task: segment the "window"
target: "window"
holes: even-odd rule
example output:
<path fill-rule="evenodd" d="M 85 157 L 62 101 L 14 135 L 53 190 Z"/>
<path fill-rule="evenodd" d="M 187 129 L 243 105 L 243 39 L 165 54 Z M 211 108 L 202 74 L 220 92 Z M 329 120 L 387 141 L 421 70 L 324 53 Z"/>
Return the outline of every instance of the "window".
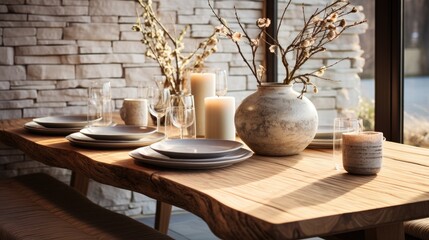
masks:
<path fill-rule="evenodd" d="M 367 118 L 366 129 L 369 130 L 373 128 L 377 131 L 383 132 L 387 140 L 425 147 L 429 147 L 429 95 L 427 91 L 429 87 L 429 30 L 427 26 L 429 22 L 429 2 L 424 0 L 351 0 L 352 5 L 363 6 L 363 11 L 368 22 L 368 27 L 365 33 L 359 36 L 365 62 L 363 70 L 359 75 L 361 79 L 361 95 L 360 110 L 363 118 Z M 286 0 L 266 1 L 267 16 L 273 18 L 282 8 Z M 268 65 L 274 65 L 268 53 L 267 58 Z M 279 73 L 276 67 L 272 67 L 272 72 Z"/>
<path fill-rule="evenodd" d="M 311 72 L 322 66 L 328 66 L 335 62 L 341 61 L 341 63 L 329 69 L 323 77 L 332 80 L 313 79 L 319 90 L 318 94 L 306 93 L 306 96 L 312 100 L 318 111 L 319 117 L 319 125 L 326 126 L 332 126 L 334 118 L 339 116 L 360 117 L 365 119 L 364 123 L 366 131 L 374 129 L 374 34 L 375 3 L 371 0 L 352 0 L 350 5 L 358 7 L 361 11 L 346 17 L 348 23 L 365 19 L 369 20 L 367 24 L 362 24 L 344 32 L 340 37 L 328 45 L 326 51 L 315 55 L 301 68 L 306 72 Z M 299 1 L 292 1 L 284 17 L 279 37 L 287 41 L 295 36 L 302 27 L 304 19 L 331 1 L 327 0 L 320 2 L 313 2 L 303 3 Z M 284 66 L 279 62 L 275 68 L 276 59 L 270 59 L 274 56 L 267 51 L 267 70 L 268 74 L 272 73 L 276 76 L 267 76 L 270 80 L 281 81 L 284 77 Z M 275 1 L 266 1 L 267 7 L 268 18 L 282 20 L 280 18 L 284 9 L 288 4 L 289 0 L 279 0 Z M 302 86 L 296 86 L 297 91 Z M 301 10 L 304 4 L 305 11 Z M 274 30 L 271 35 L 275 34 Z"/>

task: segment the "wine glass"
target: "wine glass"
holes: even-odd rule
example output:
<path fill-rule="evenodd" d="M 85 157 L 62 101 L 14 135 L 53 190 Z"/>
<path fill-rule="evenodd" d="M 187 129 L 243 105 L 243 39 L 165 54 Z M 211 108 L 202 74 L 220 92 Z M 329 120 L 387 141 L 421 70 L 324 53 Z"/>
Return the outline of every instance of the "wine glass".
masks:
<path fill-rule="evenodd" d="M 153 80 L 158 88 L 161 89 L 163 89 L 166 81 L 166 76 L 164 75 L 154 75 L 153 78 Z"/>
<path fill-rule="evenodd" d="M 216 94 L 218 97 L 223 96 L 225 96 L 227 92 L 227 71 L 225 70 L 217 70 L 216 73 Z"/>
<path fill-rule="evenodd" d="M 148 93 L 149 111 L 157 120 L 157 132 L 161 131 L 160 130 L 160 120 L 166 113 L 168 107 L 170 95 L 169 89 L 160 89 L 156 87 L 152 87 L 148 89 Z"/>
<path fill-rule="evenodd" d="M 170 102 L 170 115 L 172 122 L 174 126 L 180 129 L 180 139 L 183 139 L 183 135 L 184 129 L 190 126 L 194 123 L 195 119 L 195 114 L 194 99 L 193 95 L 172 95 Z"/>

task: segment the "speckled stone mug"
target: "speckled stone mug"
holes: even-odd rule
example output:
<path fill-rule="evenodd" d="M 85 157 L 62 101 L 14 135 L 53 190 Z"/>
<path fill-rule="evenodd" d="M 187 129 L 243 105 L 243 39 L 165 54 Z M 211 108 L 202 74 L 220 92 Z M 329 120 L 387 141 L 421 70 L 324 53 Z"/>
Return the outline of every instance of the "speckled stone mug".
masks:
<path fill-rule="evenodd" d="M 384 138 L 382 132 L 365 131 L 361 132 L 343 133 L 342 140 L 342 152 L 343 166 L 345 170 L 349 173 L 353 174 L 366 175 L 372 175 L 376 174 L 380 171 L 382 163 L 383 148 L 383 144 Z"/>
<path fill-rule="evenodd" d="M 120 110 L 120 116 L 126 125 L 147 126 L 148 124 L 148 104 L 147 99 L 124 99 L 123 105 L 121 109 Z"/>

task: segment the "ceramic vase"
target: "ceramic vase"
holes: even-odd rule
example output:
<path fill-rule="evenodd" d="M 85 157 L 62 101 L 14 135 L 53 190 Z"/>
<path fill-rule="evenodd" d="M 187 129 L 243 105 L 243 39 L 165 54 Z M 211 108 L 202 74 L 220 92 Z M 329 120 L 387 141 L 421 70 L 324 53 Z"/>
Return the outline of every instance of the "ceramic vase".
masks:
<path fill-rule="evenodd" d="M 291 85 L 280 84 L 276 83 L 266 83 L 259 86 L 256 92 L 245 98 L 236 111 L 235 116 L 235 125 L 238 136 L 258 155 L 275 156 L 284 156 L 297 154 L 304 150 L 311 142 L 315 136 L 318 124 L 318 115 L 316 109 L 311 101 L 304 96 L 299 99 L 299 93 L 294 90 Z"/>

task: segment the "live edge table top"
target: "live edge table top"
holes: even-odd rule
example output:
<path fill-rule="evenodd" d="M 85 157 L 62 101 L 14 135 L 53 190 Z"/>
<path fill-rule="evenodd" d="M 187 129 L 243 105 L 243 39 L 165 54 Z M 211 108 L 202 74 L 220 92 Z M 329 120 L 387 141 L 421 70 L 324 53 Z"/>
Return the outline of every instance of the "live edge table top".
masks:
<path fill-rule="evenodd" d="M 188 210 L 203 218 L 215 234 L 224 239 L 238 238 L 243 239 L 292 239 L 326 235 L 364 229 L 387 228 L 390 234 L 401 231 L 403 221 L 425 217 L 429 217 L 429 150 L 385 141 L 383 152 L 383 166 L 379 174 L 371 176 L 350 175 L 343 171 L 333 170 L 332 149 L 308 149 L 297 155 L 285 157 L 267 157 L 255 155 L 243 162 L 224 168 L 209 170 L 177 170 L 154 167 L 137 163 L 127 153 L 133 149 L 117 150 L 99 150 L 74 147 L 63 136 L 46 136 L 29 133 L 22 126 L 32 119 L 0 120 L 0 141 L 22 150 L 36 160 L 52 166 L 63 167 L 75 171 L 99 182 L 139 192 L 162 201 Z M 379 239 L 385 237 L 381 231 Z"/>

